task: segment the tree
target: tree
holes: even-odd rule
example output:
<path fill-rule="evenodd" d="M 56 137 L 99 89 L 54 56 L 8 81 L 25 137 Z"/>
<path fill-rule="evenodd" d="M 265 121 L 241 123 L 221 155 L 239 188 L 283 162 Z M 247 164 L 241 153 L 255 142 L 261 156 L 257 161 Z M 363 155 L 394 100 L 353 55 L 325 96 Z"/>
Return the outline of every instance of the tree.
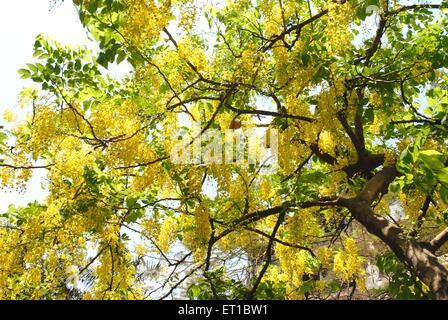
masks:
<path fill-rule="evenodd" d="M 448 269 L 443 259 L 448 238 L 448 70 L 446 1 L 414 4 L 383 0 L 233 1 L 214 3 L 207 1 L 101 0 L 73 0 L 88 35 L 99 43 L 99 54 L 58 44 L 39 35 L 34 45 L 35 61 L 19 71 L 23 78 L 32 78 L 37 87 L 25 89 L 19 98 L 28 115 L 17 121 L 9 111 L 4 117 L 13 123 L 2 129 L 0 166 L 3 186 L 23 188 L 35 170 L 45 170 L 46 200 L 8 209 L 2 216 L 0 234 L 0 298 L 51 298 L 124 299 L 169 298 L 175 293 L 201 299 L 285 299 L 367 298 L 448 298 Z M 373 290 L 365 287 L 367 265 L 378 265 L 382 276 L 390 278 L 387 287 Z M 245 149 L 236 157 L 233 142 L 249 132 L 262 133 L 266 140 Z M 133 70 L 125 79 L 116 80 L 105 72 L 109 65 L 128 61 Z M 175 161 L 174 153 L 200 150 L 190 161 Z M 230 149 L 230 161 L 213 161 L 215 155 Z"/>

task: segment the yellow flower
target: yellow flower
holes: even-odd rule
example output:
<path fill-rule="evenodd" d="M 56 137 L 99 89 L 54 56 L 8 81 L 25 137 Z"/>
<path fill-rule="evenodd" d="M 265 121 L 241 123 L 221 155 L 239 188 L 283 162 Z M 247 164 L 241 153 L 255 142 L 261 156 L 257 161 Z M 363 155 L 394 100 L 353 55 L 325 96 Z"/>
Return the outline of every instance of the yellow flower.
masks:
<path fill-rule="evenodd" d="M 327 41 L 326 47 L 328 51 L 329 55 L 340 55 L 344 53 L 349 48 L 350 38 L 349 25 L 352 14 L 352 9 L 349 1 L 345 1 L 342 5 L 332 0 L 328 0 L 328 17 L 326 29 Z"/>
<path fill-rule="evenodd" d="M 17 119 L 17 115 L 12 112 L 12 111 L 8 109 L 9 110 L 5 110 L 3 114 L 3 119 L 8 122 L 13 122 Z"/>
<path fill-rule="evenodd" d="M 369 100 L 372 105 L 377 108 L 380 108 L 382 105 L 383 104 L 381 95 L 379 91 L 375 90 L 373 90 L 369 97 Z"/>
<path fill-rule="evenodd" d="M 175 235 L 177 230 L 177 224 L 176 220 L 172 217 L 167 217 L 163 222 L 162 226 L 161 226 L 158 238 L 158 245 L 163 252 L 168 252 L 175 239 Z"/>
<path fill-rule="evenodd" d="M 365 275 L 365 271 L 362 264 L 364 259 L 358 255 L 358 251 L 356 243 L 354 239 L 350 238 L 346 238 L 344 241 L 344 248 L 339 250 L 334 257 L 333 267 L 333 271 L 338 274 L 345 281 L 363 279 Z"/>
<path fill-rule="evenodd" d="M 210 222 L 209 219 L 210 219 L 208 207 L 204 204 L 202 203 L 196 211 L 195 213 L 195 217 L 197 234 L 198 237 L 202 243 L 207 243 L 210 238 L 211 230 Z"/>
<path fill-rule="evenodd" d="M 319 149 L 324 153 L 334 154 L 334 149 L 336 145 L 334 139 L 334 138 L 331 132 L 324 130 L 319 136 L 319 141 L 318 146 L 319 144 Z"/>
<path fill-rule="evenodd" d="M 397 160 L 397 155 L 393 152 L 389 150 L 387 150 L 384 155 L 384 166 L 394 166 Z"/>
<path fill-rule="evenodd" d="M 140 257 L 141 256 L 142 256 L 146 255 L 148 251 L 147 247 L 143 244 L 137 244 L 135 247 L 135 251 L 136 255 Z"/>

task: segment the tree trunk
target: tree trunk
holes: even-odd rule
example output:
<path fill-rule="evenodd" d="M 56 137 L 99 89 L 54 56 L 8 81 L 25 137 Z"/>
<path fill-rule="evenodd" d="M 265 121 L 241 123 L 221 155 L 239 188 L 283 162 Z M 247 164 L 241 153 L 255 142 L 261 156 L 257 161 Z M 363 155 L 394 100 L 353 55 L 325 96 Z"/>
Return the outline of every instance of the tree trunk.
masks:
<path fill-rule="evenodd" d="M 430 289 L 434 294 L 437 299 L 448 300 L 448 271 L 445 266 L 441 264 L 431 249 L 427 244 L 418 242 L 414 240 L 405 240 L 403 234 L 402 229 L 396 226 L 384 218 L 375 214 L 367 203 L 353 201 L 347 206 L 357 221 L 366 228 L 368 232 L 378 237 L 389 246 L 399 259 L 405 262 L 412 270 Z"/>
<path fill-rule="evenodd" d="M 419 242 L 414 239 L 406 239 L 402 229 L 398 226 L 383 217 L 376 214 L 371 207 L 371 204 L 381 192 L 387 192 L 387 188 L 390 183 L 398 174 L 394 168 L 385 168 L 368 181 L 363 189 L 355 198 L 349 199 L 341 199 L 340 202 L 343 206 L 347 207 L 357 221 L 366 228 L 368 232 L 380 238 L 384 243 L 388 245 L 398 258 L 404 262 L 410 270 L 416 274 L 430 289 L 434 294 L 436 299 L 448 300 L 448 270 L 438 259 L 434 253 L 442 245 L 437 241 L 437 246 L 430 242 Z M 446 240 L 445 231 L 434 239 L 442 238 Z"/>
<path fill-rule="evenodd" d="M 419 277 L 430 289 L 434 294 L 436 299 L 444 300 L 448 300 L 448 271 L 445 266 L 441 264 L 437 257 L 430 250 L 420 243 L 414 241 L 410 241 L 406 251 L 406 259 L 413 268 Z"/>

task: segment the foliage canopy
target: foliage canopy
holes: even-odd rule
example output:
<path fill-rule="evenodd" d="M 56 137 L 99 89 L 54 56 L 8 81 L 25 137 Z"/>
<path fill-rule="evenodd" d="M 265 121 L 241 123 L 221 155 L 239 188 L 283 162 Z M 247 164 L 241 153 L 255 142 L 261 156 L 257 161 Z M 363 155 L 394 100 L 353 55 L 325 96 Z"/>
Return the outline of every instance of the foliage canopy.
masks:
<path fill-rule="evenodd" d="M 83 48 L 66 47 L 39 35 L 34 44 L 34 61 L 18 72 L 24 78 L 31 78 L 37 87 L 25 89 L 18 98 L 26 116 L 6 112 L 3 118 L 9 122 L 0 133 L 0 178 L 3 187 L 24 188 L 35 170 L 45 170 L 46 200 L 23 207 L 12 207 L 0 217 L 0 299 L 45 299 L 49 298 L 118 299 L 168 298 L 178 294 L 200 299 L 323 299 L 360 296 L 370 298 L 448 298 L 448 271 L 444 259 L 448 237 L 448 22 L 444 9 L 448 2 L 413 3 L 409 1 L 367 0 L 237 0 L 233 1 L 189 0 L 73 0 L 81 22 L 100 48 L 97 55 Z M 177 142 L 194 143 L 199 133 L 212 129 L 223 131 L 231 126 L 235 135 L 244 130 L 278 131 L 278 170 L 263 170 L 271 162 L 249 163 L 247 158 L 229 163 L 174 163 L 171 157 Z M 127 77 L 117 80 L 104 71 L 112 64 L 127 61 L 133 69 Z M 372 289 L 368 268 L 377 264 L 384 286 Z"/>

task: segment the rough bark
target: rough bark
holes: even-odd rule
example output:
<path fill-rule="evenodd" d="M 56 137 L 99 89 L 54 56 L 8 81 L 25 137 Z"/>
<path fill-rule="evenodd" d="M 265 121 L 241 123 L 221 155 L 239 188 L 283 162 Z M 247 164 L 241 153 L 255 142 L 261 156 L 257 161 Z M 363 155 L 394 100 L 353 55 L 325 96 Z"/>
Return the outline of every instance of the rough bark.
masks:
<path fill-rule="evenodd" d="M 431 290 L 434 294 L 436 299 L 444 300 L 448 300 L 448 271 L 444 265 L 440 263 L 437 257 L 427 247 L 426 243 L 422 243 L 412 240 L 408 244 L 405 253 L 406 259 L 413 268 L 419 277 Z"/>
<path fill-rule="evenodd" d="M 384 243 L 388 245 L 398 258 L 404 262 L 430 289 L 434 294 L 436 299 L 448 300 L 448 270 L 436 257 L 435 252 L 440 246 L 441 241 L 446 240 L 447 236 L 445 230 L 437 236 L 430 242 L 420 242 L 415 239 L 407 238 L 401 228 L 383 217 L 376 214 L 371 207 L 372 202 L 377 198 L 380 193 L 386 193 L 389 185 L 399 173 L 394 168 L 386 167 L 371 178 L 359 194 L 353 198 L 340 200 L 341 205 L 347 207 L 358 222 L 366 228 L 368 232 L 380 238 Z"/>

